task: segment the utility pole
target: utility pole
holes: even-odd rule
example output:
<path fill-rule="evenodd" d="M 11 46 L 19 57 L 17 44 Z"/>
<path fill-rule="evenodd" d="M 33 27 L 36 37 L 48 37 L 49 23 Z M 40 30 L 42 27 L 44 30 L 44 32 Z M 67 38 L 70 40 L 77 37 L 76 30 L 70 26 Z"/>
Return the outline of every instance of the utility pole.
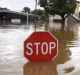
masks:
<path fill-rule="evenodd" d="M 37 4 L 37 0 L 34 1 L 36 1 L 35 6 L 35 22 L 36 20 L 36 16 Z"/>
<path fill-rule="evenodd" d="M 37 0 L 35 0 L 35 19 L 34 17 L 35 20 L 34 21 L 36 22 L 36 15 L 37 11 L 36 13 L 37 7 Z M 36 24 L 35 25 L 35 32 L 36 30 Z"/>

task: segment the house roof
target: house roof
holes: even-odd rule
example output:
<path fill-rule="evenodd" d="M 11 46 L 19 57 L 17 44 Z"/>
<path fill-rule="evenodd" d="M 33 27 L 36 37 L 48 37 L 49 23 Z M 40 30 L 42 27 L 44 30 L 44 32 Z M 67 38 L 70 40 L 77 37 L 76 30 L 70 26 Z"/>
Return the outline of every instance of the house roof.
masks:
<path fill-rule="evenodd" d="M 79 3 L 80 3 L 80 1 L 78 0 L 75 1 Z"/>

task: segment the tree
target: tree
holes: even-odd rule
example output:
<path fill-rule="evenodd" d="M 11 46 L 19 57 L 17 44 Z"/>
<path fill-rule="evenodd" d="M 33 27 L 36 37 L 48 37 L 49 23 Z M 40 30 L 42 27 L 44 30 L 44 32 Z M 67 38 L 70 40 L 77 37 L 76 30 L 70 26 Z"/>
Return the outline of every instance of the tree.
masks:
<path fill-rule="evenodd" d="M 62 22 L 62 28 L 64 28 L 65 24 L 65 19 L 70 15 L 74 13 L 76 8 L 76 0 L 49 0 L 49 2 L 46 1 L 48 0 L 39 0 L 39 2 L 40 6 L 44 8 L 45 9 L 47 9 L 48 13 L 52 15 L 56 15 L 54 14 L 60 15 L 62 19 L 61 24 Z"/>
<path fill-rule="evenodd" d="M 9 9 L 8 8 L 4 8 L 0 7 L 0 11 L 5 10 L 9 11 Z"/>
<path fill-rule="evenodd" d="M 24 13 L 30 13 L 30 8 L 28 7 L 24 7 L 22 11 Z"/>
<path fill-rule="evenodd" d="M 36 15 L 41 16 L 42 15 L 44 10 L 38 9 L 34 10 L 30 13 L 35 14 L 36 11 Z"/>
<path fill-rule="evenodd" d="M 45 11 L 46 10 L 37 9 L 35 10 L 34 10 L 30 13 L 37 15 L 39 15 L 37 16 L 41 19 L 39 20 L 47 20 L 48 15 L 47 14 Z M 35 14 L 35 12 L 36 12 L 36 13 Z"/>
<path fill-rule="evenodd" d="M 47 0 L 37 0 L 40 2 L 38 2 L 41 8 L 42 6 L 46 12 L 46 13 L 50 11 L 48 11 L 49 7 L 48 9 L 48 4 Z"/>

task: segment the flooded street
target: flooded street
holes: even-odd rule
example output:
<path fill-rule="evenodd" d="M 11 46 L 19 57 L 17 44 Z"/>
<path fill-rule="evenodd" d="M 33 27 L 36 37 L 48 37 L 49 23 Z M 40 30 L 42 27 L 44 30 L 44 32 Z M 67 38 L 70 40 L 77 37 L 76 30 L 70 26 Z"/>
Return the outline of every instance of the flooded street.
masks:
<path fill-rule="evenodd" d="M 64 31 L 60 29 L 60 24 L 58 23 L 51 24 L 45 23 L 32 23 L 27 26 L 26 24 L 20 25 L 1 25 L 0 28 L 0 75 L 80 75 L 80 25 L 79 23 L 72 25 L 68 25 L 70 24 L 66 25 L 66 26 Z M 50 62 L 34 63 L 29 62 L 25 59 L 24 55 L 23 51 L 24 53 L 24 46 L 23 46 L 25 39 L 29 37 L 29 35 L 34 31 L 49 31 L 58 39 L 59 43 L 59 48 L 58 55 L 55 59 L 55 60 Z"/>

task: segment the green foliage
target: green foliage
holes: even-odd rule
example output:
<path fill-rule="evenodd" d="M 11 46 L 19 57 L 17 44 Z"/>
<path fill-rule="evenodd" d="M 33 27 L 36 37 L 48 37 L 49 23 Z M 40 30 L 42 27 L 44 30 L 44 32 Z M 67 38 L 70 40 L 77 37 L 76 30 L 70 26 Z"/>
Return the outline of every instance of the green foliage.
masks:
<path fill-rule="evenodd" d="M 5 10 L 9 11 L 9 9 L 8 8 L 4 8 L 0 7 L 0 11 Z"/>
<path fill-rule="evenodd" d="M 65 19 L 70 15 L 74 13 L 77 5 L 76 4 L 76 0 L 48 0 L 48 3 L 47 0 L 39 0 L 39 3 L 41 7 L 43 7 L 48 14 L 55 15 L 56 14 L 61 16 L 62 20 L 61 22 L 62 26 L 61 28 L 64 29 L 65 23 Z"/>
<path fill-rule="evenodd" d="M 39 3 L 41 7 L 45 8 L 45 6 L 49 14 L 54 15 L 56 14 L 61 16 L 62 18 L 66 19 L 67 16 L 74 13 L 75 12 L 76 4 L 76 0 L 49 0 L 49 2 L 45 2 L 48 0 L 39 0 Z M 48 4 L 47 5 L 47 3 L 48 3 Z"/>
<path fill-rule="evenodd" d="M 30 8 L 28 7 L 24 7 L 22 11 L 24 13 L 30 13 Z"/>
<path fill-rule="evenodd" d="M 44 11 L 46 10 L 44 10 L 38 9 L 34 10 L 30 13 L 35 14 L 36 11 L 36 15 L 38 15 L 41 21 L 42 20 L 46 20 L 48 18 L 48 14 Z"/>
<path fill-rule="evenodd" d="M 53 7 L 50 7 L 53 12 L 52 14 L 57 14 L 61 16 L 61 17 L 67 15 L 73 14 L 75 10 L 76 6 L 76 0 L 57 0 L 53 2 L 55 3 L 51 6 Z M 65 18 L 66 18 L 66 17 L 65 16 Z"/>
<path fill-rule="evenodd" d="M 47 0 L 39 0 L 39 3 L 41 7 L 46 7 L 48 5 Z"/>
<path fill-rule="evenodd" d="M 37 10 L 34 10 L 30 13 L 35 14 L 36 11 L 36 15 L 41 16 L 43 14 L 43 10 L 39 9 L 35 9 Z"/>

